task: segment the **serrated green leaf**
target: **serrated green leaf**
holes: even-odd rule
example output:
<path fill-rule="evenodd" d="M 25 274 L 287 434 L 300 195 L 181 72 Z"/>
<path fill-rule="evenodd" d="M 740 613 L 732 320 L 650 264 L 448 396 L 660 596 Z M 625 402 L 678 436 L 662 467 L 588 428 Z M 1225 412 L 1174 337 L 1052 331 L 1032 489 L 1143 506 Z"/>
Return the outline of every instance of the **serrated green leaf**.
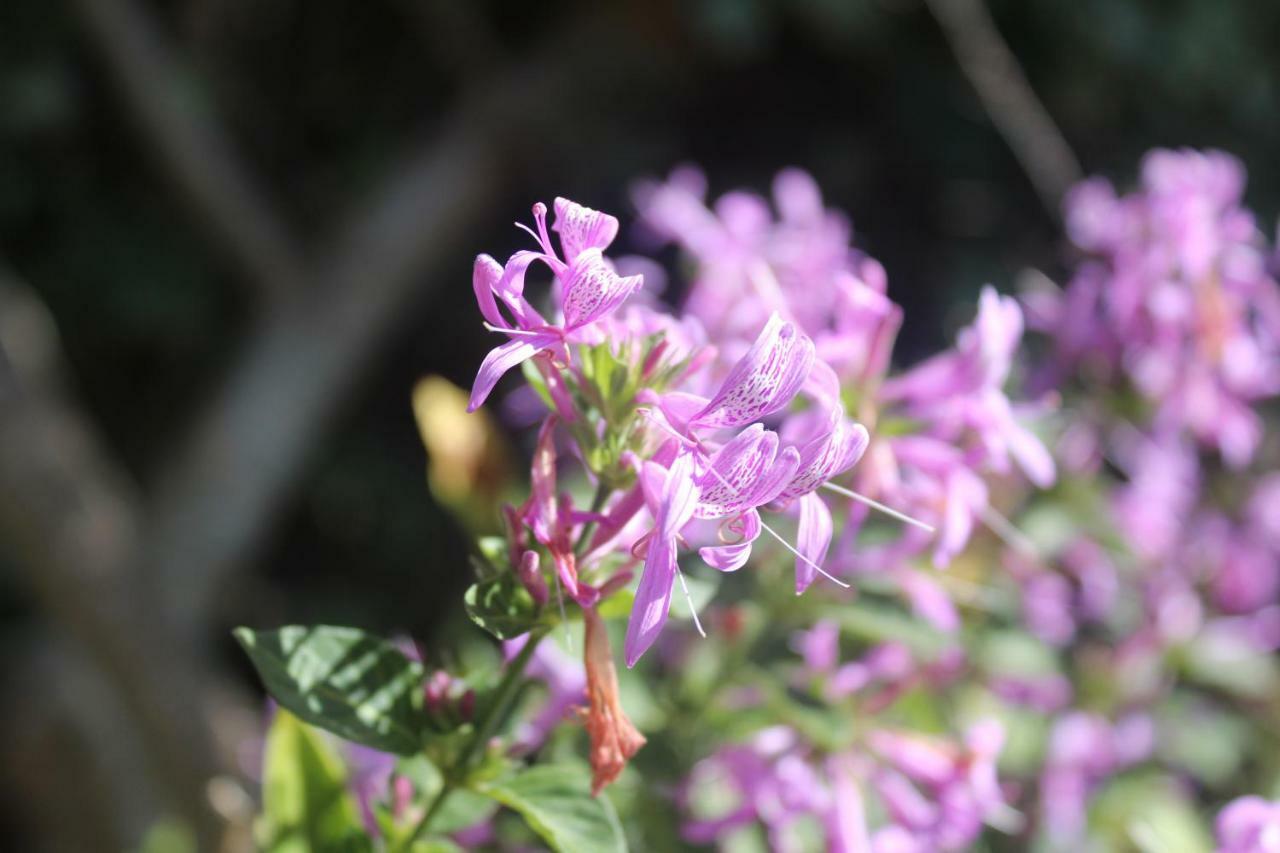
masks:
<path fill-rule="evenodd" d="M 611 851 L 627 851 L 626 840 L 612 804 L 605 796 L 591 797 L 589 773 L 585 767 L 574 765 L 544 765 L 534 767 L 512 777 L 478 786 L 479 790 L 520 814 L 528 824 L 550 846 L 561 853 L 607 853 Z"/>
<path fill-rule="evenodd" d="M 341 760 L 323 740 L 294 716 L 283 710 L 277 713 L 267 738 L 263 782 L 264 813 L 258 827 L 260 849 L 274 853 L 308 853 L 319 850 L 359 853 L 372 850 L 372 844 L 364 832 L 354 803 L 346 787 L 346 773 Z"/>
<path fill-rule="evenodd" d="M 418 696 L 423 679 L 422 667 L 401 653 L 388 642 L 353 628 L 322 626 L 288 626 L 278 630 L 257 632 L 242 627 L 233 632 L 252 660 L 268 691 L 279 704 L 305 721 L 357 743 L 396 754 L 411 755 L 420 750 Z"/>
<path fill-rule="evenodd" d="M 538 624 L 541 610 L 525 588 L 510 573 L 496 578 L 479 582 L 469 587 L 464 596 L 464 603 L 468 615 L 474 623 L 497 638 L 502 640 L 511 639 L 526 633 Z"/>

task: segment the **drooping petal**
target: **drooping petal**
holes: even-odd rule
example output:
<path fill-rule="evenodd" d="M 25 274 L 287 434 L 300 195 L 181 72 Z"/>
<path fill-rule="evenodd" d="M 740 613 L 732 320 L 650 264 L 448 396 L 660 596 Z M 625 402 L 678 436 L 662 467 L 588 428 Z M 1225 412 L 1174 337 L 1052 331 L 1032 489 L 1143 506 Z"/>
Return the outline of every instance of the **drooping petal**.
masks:
<path fill-rule="evenodd" d="M 581 253 L 589 249 L 605 250 L 617 235 L 619 223 L 615 217 L 592 209 L 559 196 L 554 202 L 555 219 L 552 229 L 559 233 L 562 248 L 568 262 L 572 265 Z"/>
<path fill-rule="evenodd" d="M 959 468 L 948 475 L 946 483 L 946 504 L 942 527 L 934 551 L 933 562 L 936 567 L 945 567 L 963 549 L 971 534 L 975 518 L 987 504 L 987 491 L 985 483 L 974 473 L 964 468 Z"/>
<path fill-rule="evenodd" d="M 628 297 L 643 285 L 643 277 L 638 275 L 626 277 L 619 276 L 603 258 L 598 248 L 591 248 L 579 254 L 570 268 L 563 295 L 563 307 L 565 327 L 570 330 L 582 327 L 611 313 Z"/>
<path fill-rule="evenodd" d="M 493 292 L 509 308 L 516 320 L 517 327 L 526 330 L 546 326 L 546 321 L 523 296 L 526 275 L 529 267 L 536 262 L 544 263 L 558 276 L 566 269 L 559 260 L 544 253 L 524 250 L 512 255 L 503 269 L 503 275 L 493 287 Z"/>
<path fill-rule="evenodd" d="M 476 257 L 473 267 L 473 289 L 482 315 L 486 321 L 495 326 L 506 327 L 507 323 L 499 311 L 494 297 L 495 289 L 502 278 L 504 270 L 498 262 L 486 253 Z"/>
<path fill-rule="evenodd" d="M 467 411 L 474 412 L 483 404 L 499 380 L 506 372 L 542 350 L 558 341 L 558 336 L 549 333 L 531 336 L 521 336 L 497 347 L 488 354 L 480 366 L 472 391 Z"/>
<path fill-rule="evenodd" d="M 762 528 L 760 517 L 756 510 L 752 509 L 723 526 L 737 537 L 737 541 L 723 545 L 702 547 L 699 551 L 700 556 L 709 566 L 723 572 L 733 572 L 743 567 L 749 559 L 754 541 L 759 537 Z"/>
<path fill-rule="evenodd" d="M 1041 488 L 1050 488 L 1056 478 L 1056 470 L 1054 460 L 1039 438 L 1011 417 L 1006 429 L 1006 439 L 1010 453 L 1031 482 Z"/>
<path fill-rule="evenodd" d="M 629 620 L 624 648 L 627 667 L 632 667 L 654 642 L 666 621 L 669 611 L 672 589 L 677 571 L 675 538 L 655 535 L 649 545 L 642 574 Z"/>
<path fill-rule="evenodd" d="M 807 559 L 796 558 L 796 594 L 803 593 L 814 580 L 817 573 L 814 564 L 821 566 L 825 560 L 830 544 L 833 532 L 833 521 L 830 511 L 824 502 L 814 493 L 810 492 L 798 500 L 799 518 L 797 537 L 797 551 Z"/>
<path fill-rule="evenodd" d="M 655 518 L 655 534 L 665 537 L 674 537 L 693 517 L 699 501 L 700 489 L 693 476 L 693 454 L 683 453 L 674 460 L 662 480 L 661 491 Z M 646 472 L 655 463 L 650 462 L 645 465 Z M 655 479 L 650 474 L 650 483 Z"/>
<path fill-rule="evenodd" d="M 814 360 L 815 352 L 813 342 L 793 324 L 784 321 L 775 313 L 771 317 L 749 350 L 733 367 L 718 391 L 707 405 L 693 420 L 694 425 L 709 427 L 728 427 L 749 424 L 786 406 L 799 390 L 808 376 Z"/>

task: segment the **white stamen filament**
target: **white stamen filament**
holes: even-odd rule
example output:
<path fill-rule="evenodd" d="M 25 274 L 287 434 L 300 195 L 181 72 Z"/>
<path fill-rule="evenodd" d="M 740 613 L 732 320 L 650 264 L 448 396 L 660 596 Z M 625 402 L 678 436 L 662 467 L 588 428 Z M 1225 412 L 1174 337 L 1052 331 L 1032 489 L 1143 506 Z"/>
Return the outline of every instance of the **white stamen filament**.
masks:
<path fill-rule="evenodd" d="M 822 484 L 824 488 L 867 506 L 902 522 L 916 527 L 930 533 L 936 532 L 936 528 L 931 525 L 896 510 L 861 494 L 835 484 L 829 482 Z"/>
<path fill-rule="evenodd" d="M 692 618 L 694 624 L 701 637 L 705 639 L 707 635 L 701 624 L 685 579 L 683 574 L 677 566 L 676 573 L 682 587 Z"/>
<path fill-rule="evenodd" d="M 1008 519 L 992 507 L 986 505 L 979 516 L 988 529 L 1007 545 L 1021 552 L 1026 556 L 1038 562 L 1044 559 L 1035 543 L 1021 531 Z"/>
<path fill-rule="evenodd" d="M 483 322 L 483 326 L 489 331 L 515 336 L 536 337 L 545 335 L 545 332 L 540 331 L 498 327 L 487 322 Z"/>
<path fill-rule="evenodd" d="M 828 573 L 818 564 L 803 554 L 796 548 L 789 543 L 766 523 L 761 519 L 761 528 L 771 535 L 789 551 L 799 559 L 815 569 L 819 574 L 843 588 L 850 589 L 850 584 L 844 582 Z"/>

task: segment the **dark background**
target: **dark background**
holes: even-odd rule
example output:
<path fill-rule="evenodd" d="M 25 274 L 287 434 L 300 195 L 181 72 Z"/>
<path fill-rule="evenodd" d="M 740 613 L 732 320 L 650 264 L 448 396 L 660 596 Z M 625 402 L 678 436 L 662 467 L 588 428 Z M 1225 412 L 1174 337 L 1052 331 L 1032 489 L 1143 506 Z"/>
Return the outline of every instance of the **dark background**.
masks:
<path fill-rule="evenodd" d="M 1008 290 L 1027 266 L 1057 275 L 1068 256 L 1055 215 L 993 122 L 934 15 L 948 0 L 730 0 L 511 3 L 428 0 L 8 0 L 0 8 L 0 312 L 7 466 L 0 469 L 0 631 L 6 652 L 0 722 L 7 791 L 0 814 L 17 848 L 118 849 L 172 803 L 165 782 L 142 782 L 155 762 L 101 750 L 111 740 L 128 753 L 132 679 L 152 682 L 180 719 L 184 677 L 198 683 L 196 711 L 252 720 L 251 680 L 227 632 L 231 625 L 329 621 L 433 638 L 467 581 L 464 540 L 430 497 L 408 396 L 417 377 L 436 372 L 467 388 L 492 339 L 481 329 L 470 289 L 470 260 L 481 250 L 502 258 L 524 242 L 510 222 L 528 219 L 529 204 L 562 195 L 618 214 L 625 224 L 619 251 L 640 249 L 628 227 L 630 182 L 690 161 L 706 169 L 714 193 L 741 186 L 764 191 L 780 166 L 804 166 L 855 224 L 856 242 L 883 262 L 907 318 L 896 357 L 905 364 L 942 345 L 983 282 Z M 1131 184 L 1142 152 L 1156 146 L 1220 146 L 1250 166 L 1249 200 L 1270 232 L 1280 196 L 1279 5 L 1269 2 L 994 0 L 988 11 L 1084 170 Z M 57 546 L 78 513 L 113 519 L 129 532 L 121 555 L 89 536 L 79 552 Z M 205 566 L 200 604 L 184 609 L 187 561 Z M 117 629 L 138 632 L 120 651 L 102 639 Z M 118 608 L 92 628 L 94 607 L 120 599 Z M 38 341 L 35 373 L 23 368 L 34 327 Z M 67 434 L 70 446 L 32 440 Z M 230 739 L 216 720 L 213 742 Z"/>

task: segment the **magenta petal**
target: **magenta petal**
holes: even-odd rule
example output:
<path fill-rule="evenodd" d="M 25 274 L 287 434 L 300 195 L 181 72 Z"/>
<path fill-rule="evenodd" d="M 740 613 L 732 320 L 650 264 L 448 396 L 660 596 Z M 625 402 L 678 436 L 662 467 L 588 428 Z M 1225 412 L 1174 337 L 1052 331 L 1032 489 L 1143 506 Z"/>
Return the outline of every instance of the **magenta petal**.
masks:
<path fill-rule="evenodd" d="M 500 378 L 509 370 L 554 343 L 558 339 L 550 334 L 532 337 L 523 337 L 512 340 L 492 350 L 486 357 L 480 367 L 475 381 L 467 410 L 472 413 L 483 404 Z"/>
<path fill-rule="evenodd" d="M 655 536 L 650 542 L 642 574 L 629 620 L 624 649 L 627 667 L 632 667 L 652 644 L 664 625 L 669 611 L 672 589 L 677 569 L 676 558 L 676 542 L 674 537 L 664 538 Z"/>
<path fill-rule="evenodd" d="M 741 540 L 732 544 L 706 547 L 700 549 L 699 554 L 709 566 L 723 572 L 733 572 L 743 567 L 749 559 L 754 541 L 758 538 L 762 528 L 758 512 L 754 508 L 733 521 L 729 526 L 731 530 L 741 536 Z"/>
<path fill-rule="evenodd" d="M 801 388 L 810 372 L 815 356 L 814 343 L 792 323 L 784 322 L 775 312 L 749 350 L 734 366 L 711 401 L 694 419 L 697 425 L 711 427 L 725 427 L 749 424 L 784 407 Z"/>
<path fill-rule="evenodd" d="M 799 449 L 799 467 L 794 477 L 781 493 L 782 498 L 793 498 L 813 491 L 827 481 L 849 469 L 859 460 L 869 444 L 869 435 L 864 426 L 842 419 L 828 432 L 818 436 Z"/>
<path fill-rule="evenodd" d="M 616 236 L 619 228 L 619 222 L 615 217 L 592 209 L 564 198 L 556 198 L 554 202 L 555 221 L 552 227 L 560 236 L 561 246 L 568 261 L 572 264 L 577 256 L 587 249 L 606 249 Z"/>
<path fill-rule="evenodd" d="M 701 518 L 720 518 L 734 516 L 757 504 L 752 502 L 753 493 L 761 479 L 773 464 L 777 454 L 779 439 L 776 433 L 765 429 L 759 424 L 754 424 L 739 433 L 712 456 L 698 480 L 701 496 L 694 516 Z"/>
<path fill-rule="evenodd" d="M 822 565 L 827 555 L 833 532 L 833 522 L 831 514 L 825 503 L 815 494 L 811 492 L 798 500 L 799 518 L 797 537 L 797 550 L 808 560 L 796 558 L 796 594 L 803 593 L 816 577 L 817 571 L 813 564 Z"/>
<path fill-rule="evenodd" d="M 1050 488 L 1056 479 L 1055 463 L 1048 451 L 1035 435 L 1011 419 L 1006 435 L 1009 451 L 1032 483 L 1041 488 Z"/>
<path fill-rule="evenodd" d="M 644 283 L 641 276 L 620 277 L 603 258 L 599 249 L 588 249 L 577 257 L 570 269 L 563 297 L 563 310 L 566 329 L 575 329 L 595 321 L 611 313 L 628 297 Z"/>
<path fill-rule="evenodd" d="M 482 315 L 490 324 L 505 328 L 508 324 L 499 311 L 494 298 L 495 289 L 503 276 L 503 267 L 488 255 L 482 254 L 476 257 L 473 268 L 473 289 Z"/>

